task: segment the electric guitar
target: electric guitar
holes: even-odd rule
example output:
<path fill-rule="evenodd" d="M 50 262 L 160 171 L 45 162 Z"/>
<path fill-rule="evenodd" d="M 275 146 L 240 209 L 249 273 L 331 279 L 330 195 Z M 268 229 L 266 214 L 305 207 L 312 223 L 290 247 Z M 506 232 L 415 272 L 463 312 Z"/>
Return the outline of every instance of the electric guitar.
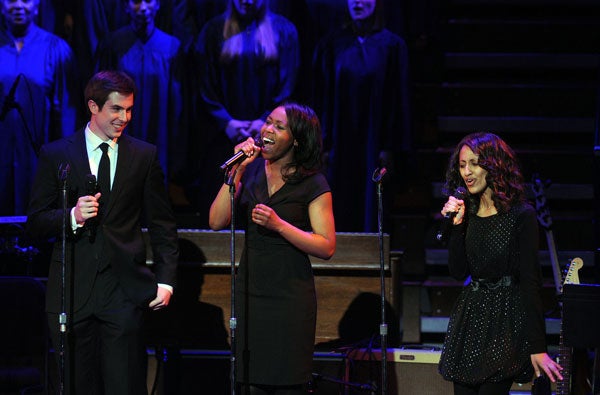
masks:
<path fill-rule="evenodd" d="M 559 344 L 557 363 L 561 365 L 563 369 L 561 373 L 564 379 L 556 381 L 556 390 L 555 395 L 574 395 L 571 391 L 572 353 L 572 348 L 564 345 L 562 314 L 562 304 L 560 304 L 561 308 L 561 318 Z M 531 390 L 531 395 L 552 395 L 550 379 L 544 374 L 534 380 Z M 569 265 L 564 280 L 564 284 L 579 284 L 578 270 L 583 266 L 583 261 L 579 258 L 574 258 Z M 562 293 L 562 283 L 560 289 Z"/>
<path fill-rule="evenodd" d="M 545 194 L 545 188 L 551 184 L 549 180 L 542 182 L 537 175 L 533 175 L 532 180 L 532 187 L 535 197 L 535 203 L 538 222 L 544 228 L 553 271 L 555 287 L 557 296 L 561 295 L 563 283 L 560 267 L 552 230 L 552 218 L 549 211 Z M 559 304 L 561 311 L 561 322 L 559 351 L 558 362 L 563 368 L 562 374 L 564 379 L 560 382 L 557 382 L 557 387 L 560 386 L 563 392 L 556 391 L 556 395 L 572 395 L 571 390 L 571 378 L 572 368 L 571 366 L 572 352 L 571 348 L 565 347 L 563 342 L 562 321 L 562 304 Z M 575 258 L 571 262 L 564 280 L 565 283 L 575 284 L 579 284 L 578 269 L 584 265 L 580 258 Z M 550 395 L 550 384 L 544 374 L 541 378 L 547 380 L 544 384 L 540 379 L 535 393 L 532 387 L 532 394 L 546 394 Z M 584 374 L 577 374 L 577 383 L 572 387 L 581 388 L 588 387 L 584 384 L 580 383 L 581 378 L 587 376 Z"/>
<path fill-rule="evenodd" d="M 572 361 L 572 348 L 565 346 L 563 336 L 562 309 L 562 303 L 561 305 L 561 322 L 557 363 L 563 367 L 562 374 L 564 380 L 557 380 L 556 385 L 556 395 L 571 395 L 571 383 Z M 563 284 L 580 284 L 578 273 L 578 270 L 583 266 L 583 262 L 581 258 L 575 258 L 571 260 L 565 276 Z M 562 284 L 561 286 L 561 293 L 562 291 Z"/>

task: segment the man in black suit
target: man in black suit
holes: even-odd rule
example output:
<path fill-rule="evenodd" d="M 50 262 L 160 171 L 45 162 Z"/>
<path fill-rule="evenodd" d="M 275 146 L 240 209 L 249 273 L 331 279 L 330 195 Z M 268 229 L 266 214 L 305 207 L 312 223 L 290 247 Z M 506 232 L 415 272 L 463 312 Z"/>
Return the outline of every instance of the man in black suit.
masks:
<path fill-rule="evenodd" d="M 168 305 L 175 283 L 178 255 L 177 234 L 174 216 L 167 197 L 163 172 L 159 163 L 155 146 L 122 133 L 131 118 L 131 110 L 134 104 L 135 84 L 124 72 L 102 71 L 92 77 L 85 89 L 85 99 L 91 116 L 87 127 L 71 136 L 42 147 L 28 212 L 27 228 L 32 236 L 43 239 L 55 238 L 57 242 L 53 251 L 48 280 L 47 308 L 52 340 L 58 352 L 61 337 L 59 315 L 62 310 L 62 237 L 63 209 L 61 176 L 66 176 L 67 203 L 66 294 L 65 300 L 67 316 L 65 392 L 73 394 L 146 394 L 146 355 L 142 333 L 143 316 L 148 309 L 159 309 Z M 142 234 L 142 226 L 148 227 L 153 253 L 153 270 L 146 265 L 146 249 Z M 102 158 L 105 150 L 109 158 Z"/>

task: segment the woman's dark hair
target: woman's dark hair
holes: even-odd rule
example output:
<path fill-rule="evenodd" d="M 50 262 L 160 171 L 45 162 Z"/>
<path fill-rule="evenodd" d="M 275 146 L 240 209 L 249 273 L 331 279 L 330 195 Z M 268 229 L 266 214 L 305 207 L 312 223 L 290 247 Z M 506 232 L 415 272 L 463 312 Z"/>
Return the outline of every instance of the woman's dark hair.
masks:
<path fill-rule="evenodd" d="M 86 104 L 91 100 L 93 100 L 101 110 L 109 96 L 113 92 L 118 92 L 125 95 L 134 94 L 135 96 L 136 88 L 134 80 L 123 71 L 107 70 L 96 73 L 89 81 L 86 86 L 84 93 Z"/>
<path fill-rule="evenodd" d="M 459 162 L 459 153 L 463 146 L 469 147 L 478 158 L 478 165 L 488 172 L 485 182 L 492 191 L 492 199 L 497 210 L 502 213 L 508 211 L 512 205 L 525 201 L 524 181 L 516 155 L 507 143 L 495 134 L 484 132 L 478 132 L 466 136 L 459 142 L 451 156 L 446 174 L 446 182 L 443 191 L 448 195 L 452 194 L 457 188 L 466 186 L 460 173 Z M 478 196 L 469 196 L 470 212 L 476 212 L 479 204 Z"/>
<path fill-rule="evenodd" d="M 282 168 L 282 175 L 285 181 L 292 183 L 297 182 L 310 175 L 317 173 L 321 169 L 322 155 L 322 139 L 320 122 L 315 112 L 309 107 L 305 105 L 293 102 L 287 102 L 280 105 L 284 108 L 287 118 L 288 127 L 292 134 L 295 140 L 294 154 L 292 161 Z"/>

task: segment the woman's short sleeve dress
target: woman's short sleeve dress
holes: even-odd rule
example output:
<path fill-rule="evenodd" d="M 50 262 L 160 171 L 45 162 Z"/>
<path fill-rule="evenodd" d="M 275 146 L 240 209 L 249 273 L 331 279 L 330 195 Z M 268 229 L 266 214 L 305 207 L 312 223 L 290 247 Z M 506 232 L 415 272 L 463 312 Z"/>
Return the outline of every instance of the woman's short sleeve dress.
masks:
<path fill-rule="evenodd" d="M 313 274 L 308 255 L 295 247 L 278 234 L 252 222 L 250 218 L 252 208 L 259 202 L 269 206 L 284 220 L 305 231 L 311 230 L 307 207 L 313 200 L 329 190 L 325 177 L 319 173 L 308 177 L 297 183 L 285 183 L 281 189 L 269 197 L 263 160 L 259 158 L 249 165 L 242 180 L 243 188 L 240 198 L 240 216 L 244 213 L 247 224 L 244 249 L 241 259 L 236 282 L 236 308 L 238 323 L 236 349 L 239 382 L 248 379 L 249 384 L 292 385 L 305 383 L 310 380 L 316 327 L 316 298 Z"/>

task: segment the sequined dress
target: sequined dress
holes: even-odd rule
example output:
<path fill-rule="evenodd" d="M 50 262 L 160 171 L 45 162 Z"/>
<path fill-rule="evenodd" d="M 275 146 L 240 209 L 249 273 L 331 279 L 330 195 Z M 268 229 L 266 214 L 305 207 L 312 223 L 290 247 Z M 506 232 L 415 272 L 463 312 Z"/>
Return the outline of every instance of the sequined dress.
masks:
<path fill-rule="evenodd" d="M 538 229 L 535 210 L 526 203 L 512 208 L 508 213 L 494 215 L 487 217 L 469 216 L 468 222 L 454 227 L 449 243 L 449 268 L 452 276 L 461 279 L 471 276 L 471 282 L 463 288 L 452 311 L 439 366 L 440 374 L 447 380 L 469 384 L 479 384 L 485 382 L 496 382 L 511 378 L 518 382 L 528 382 L 532 377 L 533 371 L 530 360 L 530 353 L 546 352 L 543 312 L 539 290 L 541 283 L 541 272 L 538 260 Z"/>

